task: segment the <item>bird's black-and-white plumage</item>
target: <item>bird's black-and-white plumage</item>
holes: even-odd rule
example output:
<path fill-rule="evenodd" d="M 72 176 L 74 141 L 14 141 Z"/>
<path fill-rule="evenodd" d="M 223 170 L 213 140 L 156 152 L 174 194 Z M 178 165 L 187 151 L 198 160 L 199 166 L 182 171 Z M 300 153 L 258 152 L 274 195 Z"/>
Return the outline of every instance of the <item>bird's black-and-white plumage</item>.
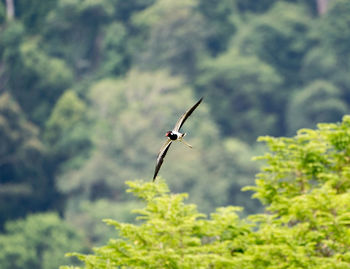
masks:
<path fill-rule="evenodd" d="M 187 134 L 185 133 L 181 133 L 179 132 L 184 123 L 187 119 L 193 112 L 203 100 L 203 98 L 201 98 L 195 105 L 188 110 L 179 118 L 174 127 L 172 131 L 168 131 L 165 136 L 169 137 L 168 138 L 164 145 L 161 148 L 158 154 L 156 164 L 153 180 L 154 181 L 158 173 L 166 155 L 173 141 L 180 141 L 184 143 L 188 146 L 192 148 L 192 146 L 186 143 L 183 139 L 183 137 Z"/>

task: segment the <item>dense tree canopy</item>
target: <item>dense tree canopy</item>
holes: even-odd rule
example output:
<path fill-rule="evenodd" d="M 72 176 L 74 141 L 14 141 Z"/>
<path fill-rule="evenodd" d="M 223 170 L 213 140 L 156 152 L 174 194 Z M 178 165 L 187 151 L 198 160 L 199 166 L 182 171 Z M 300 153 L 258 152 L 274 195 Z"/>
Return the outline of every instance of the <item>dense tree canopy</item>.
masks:
<path fill-rule="evenodd" d="M 21 217 L 25 215 L 27 211 L 36 212 L 34 211 L 46 210 L 54 206 L 60 209 L 58 203 L 62 202 L 60 196 L 54 186 L 54 179 L 47 176 L 46 163 L 45 159 L 47 155 L 45 146 L 39 139 L 38 129 L 26 119 L 24 114 L 15 100 L 7 93 L 3 93 L 0 97 L 0 138 L 1 142 L 0 153 L 0 171 L 1 179 L 0 202 L 0 224 L 1 229 L 6 220 Z"/>
<path fill-rule="evenodd" d="M 38 268 L 43 268 L 52 269 L 56 268 L 65 261 L 64 254 L 68 249 L 75 250 L 78 248 L 82 249 L 83 243 L 82 237 L 76 230 L 65 223 L 55 213 L 48 213 L 44 214 L 39 214 L 30 216 L 23 220 L 11 221 L 7 223 L 5 228 L 6 234 L 0 236 L 0 246 L 1 250 L 0 259 L 0 263 L 3 268 L 23 269 Z"/>
<path fill-rule="evenodd" d="M 319 122 L 337 122 L 349 112 L 350 96 L 350 47 L 349 30 L 350 6 L 347 0 L 312 1 L 308 0 L 183 0 L 179 1 L 161 0 L 49 0 L 45 1 L 23 0 L 0 0 L 0 230 L 11 247 L 21 232 L 8 230 L 21 217 L 25 223 L 40 212 L 52 211 L 59 215 L 57 227 L 67 222 L 82 233 L 88 247 L 105 244 L 115 234 L 99 220 L 106 218 L 112 218 L 131 223 L 135 220 L 131 210 L 141 204 L 134 197 L 125 193 L 125 181 L 138 179 L 151 180 L 157 153 L 164 140 L 164 133 L 173 127 L 178 117 L 202 96 L 204 101 L 183 127 L 192 150 L 177 143 L 169 152 L 160 173 L 173 193 L 188 193 L 190 203 L 197 204 L 199 211 L 209 214 L 217 208 L 231 205 L 245 207 L 241 214 L 230 208 L 228 214 L 247 231 L 247 244 L 251 244 L 251 229 L 238 219 L 262 211 L 260 202 L 250 199 L 251 192 L 240 192 L 242 187 L 252 184 L 261 163 L 251 162 L 252 156 L 263 154 L 267 147 L 254 143 L 259 135 L 292 136 L 301 128 L 314 128 Z M 34 253 L 35 267 L 50 268 L 39 255 Z M 254 221 L 254 227 L 262 234 L 254 233 L 257 243 L 264 235 L 264 230 Z M 1 261 L 0 268 L 12 268 L 4 261 L 12 255 L 10 250 Z M 167 193 L 155 188 L 159 196 L 169 197 Z M 20 251 L 18 260 L 27 260 L 25 254 Z M 287 224 L 278 226 L 289 235 Z M 209 232 L 201 230 L 205 237 L 211 238 Z M 319 249 L 324 243 L 316 242 Z M 270 220 L 264 220 L 267 228 Z"/>
<path fill-rule="evenodd" d="M 257 176 L 256 185 L 245 189 L 255 190 L 254 197 L 264 203 L 267 213 L 250 216 L 246 219 L 240 219 L 236 213 L 240 209 L 232 206 L 218 208 L 208 219 L 198 212 L 195 205 L 183 203 L 186 194 L 170 194 L 164 180 L 156 184 L 137 181 L 127 183 L 130 191 L 146 203 L 145 208 L 134 210 L 138 215 L 138 224 L 129 224 L 107 219 L 106 223 L 115 227 L 120 238 L 110 240 L 106 246 L 96 248 L 91 255 L 73 254 L 85 262 L 85 268 L 128 267 L 141 268 L 347 268 L 350 262 L 350 195 L 349 190 L 350 116 L 345 116 L 341 124 L 320 124 L 318 130 L 302 129 L 294 138 L 284 138 L 263 137 L 259 140 L 267 142 L 270 152 L 258 158 L 267 162 Z"/>

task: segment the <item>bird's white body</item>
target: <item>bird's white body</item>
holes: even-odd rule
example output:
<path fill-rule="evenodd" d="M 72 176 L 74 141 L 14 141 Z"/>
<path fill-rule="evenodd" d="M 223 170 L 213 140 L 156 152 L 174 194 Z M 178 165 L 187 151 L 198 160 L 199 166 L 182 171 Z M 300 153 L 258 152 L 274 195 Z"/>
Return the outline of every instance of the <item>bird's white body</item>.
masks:
<path fill-rule="evenodd" d="M 193 147 L 189 144 L 183 139 L 186 134 L 187 133 L 181 133 L 177 131 L 173 130 L 174 131 L 170 131 L 166 133 L 167 138 L 168 137 L 170 143 L 170 141 L 174 142 L 177 141 L 182 142 L 189 147 L 191 148 Z"/>
<path fill-rule="evenodd" d="M 181 133 L 177 131 L 172 131 L 172 133 L 177 135 L 177 139 L 176 140 L 178 141 L 182 139 L 186 134 L 187 133 Z"/>

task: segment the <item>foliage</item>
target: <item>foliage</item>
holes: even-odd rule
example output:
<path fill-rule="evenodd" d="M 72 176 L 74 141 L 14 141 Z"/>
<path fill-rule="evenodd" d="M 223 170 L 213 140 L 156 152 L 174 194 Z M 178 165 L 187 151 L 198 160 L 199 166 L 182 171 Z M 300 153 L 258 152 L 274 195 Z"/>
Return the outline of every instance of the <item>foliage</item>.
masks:
<path fill-rule="evenodd" d="M 266 211 L 271 212 L 271 216 L 262 218 L 262 227 L 270 245 L 270 251 L 286 262 L 290 262 L 290 256 L 295 263 L 293 267 L 325 268 L 347 268 L 350 261 L 350 255 L 349 251 L 350 237 L 349 231 L 350 217 L 349 213 L 350 207 L 349 183 L 350 117 L 346 115 L 340 124 L 319 124 L 317 130 L 301 129 L 295 138 L 278 138 L 264 137 L 259 140 L 267 142 L 271 152 L 260 158 L 267 161 L 267 165 L 257 177 L 256 186 L 249 188 L 255 191 L 254 197 L 258 198 L 267 206 Z M 273 260 L 271 256 L 267 256 L 265 261 L 269 266 Z M 268 229 L 277 225 L 277 230 Z M 288 246 L 289 252 L 282 248 Z"/>
<path fill-rule="evenodd" d="M 34 34 L 40 31 L 42 26 L 45 22 L 45 18 L 47 13 L 48 13 L 55 8 L 55 4 L 59 1 L 57 0 L 47 0 L 39 5 L 38 6 L 35 0 L 19 0 L 15 2 L 15 12 L 17 17 L 22 21 L 24 26 L 28 29 L 29 32 Z"/>
<path fill-rule="evenodd" d="M 215 118 L 225 135 L 234 135 L 246 140 L 251 141 L 256 140 L 255 133 L 274 133 L 277 128 L 278 117 L 270 112 L 272 107 L 276 106 L 277 99 L 274 98 L 275 93 L 282 83 L 282 79 L 274 69 L 254 56 L 242 56 L 236 49 L 232 48 L 220 56 L 203 64 L 202 71 L 197 83 L 199 88 L 207 95 L 212 108 L 221 108 L 212 110 Z M 231 109 L 232 114 L 226 112 Z M 234 121 L 231 115 L 235 115 Z"/>
<path fill-rule="evenodd" d="M 4 4 L 1 2 L 0 3 L 0 23 L 3 23 L 5 21 L 6 17 L 6 12 Z"/>
<path fill-rule="evenodd" d="M 270 65 L 283 77 L 287 87 L 298 84 L 298 73 L 302 63 L 302 59 L 312 43 L 308 34 L 310 26 L 310 16 L 305 9 L 305 7 L 279 1 L 267 12 L 260 16 L 255 17 L 251 17 L 251 21 L 247 24 L 241 27 L 234 42 L 242 54 L 248 55 L 252 54 L 258 56 L 263 61 Z"/>
<path fill-rule="evenodd" d="M 132 210 L 140 206 L 140 202 L 132 200 L 130 201 L 114 202 L 106 198 L 102 198 L 90 201 L 91 200 L 82 200 L 72 197 L 67 204 L 65 212 L 65 220 L 73 227 L 77 228 L 81 231 L 84 231 L 84 239 L 89 242 L 90 245 L 103 245 L 107 243 L 109 239 L 113 237 L 115 233 L 113 228 L 105 225 L 101 221 L 101 219 L 110 218 L 114 218 L 126 222 L 133 222 L 136 215 L 132 213 Z"/>
<path fill-rule="evenodd" d="M 214 1 L 208 0 L 201 0 L 198 4 L 198 9 L 199 11 L 207 22 L 211 22 L 206 24 L 207 29 L 206 30 L 208 33 L 206 37 L 206 45 L 212 55 L 217 55 L 217 54 L 226 50 L 229 42 L 236 30 L 235 23 L 233 17 L 238 14 L 236 6 L 235 0 Z"/>
<path fill-rule="evenodd" d="M 57 102 L 46 124 L 46 130 L 44 134 L 45 139 L 51 150 L 51 157 L 53 158 L 53 162 L 59 163 L 63 163 L 69 159 L 69 167 L 76 167 L 80 162 L 80 158 L 86 156 L 91 145 L 91 140 L 90 135 L 86 131 L 89 125 L 89 120 L 88 120 L 86 104 L 72 91 L 67 90 L 60 98 Z"/>
<path fill-rule="evenodd" d="M 83 250 L 83 246 L 81 236 L 71 227 L 65 223 L 54 213 L 47 213 L 43 214 L 38 214 L 30 215 L 25 219 L 6 222 L 5 234 L 0 234 L 0 263 L 2 268 L 7 269 L 24 269 L 39 268 L 52 269 L 57 267 L 64 262 L 64 252 L 68 249 L 79 249 Z"/>
<path fill-rule="evenodd" d="M 320 80 L 320 81 L 315 80 L 313 83 L 300 91 L 295 92 L 294 96 L 291 98 L 287 121 L 289 133 L 294 133 L 297 129 L 308 126 L 312 126 L 322 121 L 335 122 L 341 119 L 344 114 L 348 111 L 348 107 L 342 98 L 341 91 L 333 85 L 325 81 Z"/>
<path fill-rule="evenodd" d="M 232 265 L 230 250 L 231 244 L 229 240 L 232 236 L 236 237 L 249 232 L 246 224 L 240 222 L 236 212 L 239 208 L 231 207 L 218 209 L 216 213 L 212 214 L 210 220 L 204 219 L 204 215 L 197 212 L 195 205 L 191 204 L 187 205 L 183 201 L 187 194 L 170 194 L 166 184 L 162 181 L 157 184 L 137 182 L 127 182 L 132 193 L 147 202 L 146 208 L 135 210 L 139 215 L 138 219 L 143 221 L 140 225 L 121 223 L 110 219 L 104 221 L 116 228 L 122 239 L 110 240 L 106 246 L 95 249 L 96 255 L 76 255 L 86 263 L 87 268 L 101 268 L 123 266 L 132 266 L 136 268 L 205 268 L 209 266 L 227 266 Z"/>
<path fill-rule="evenodd" d="M 169 190 L 164 181 L 153 184 L 140 181 L 128 182 L 129 191 L 146 202 L 146 207 L 133 211 L 139 214 L 138 224 L 123 223 L 109 219 L 104 221 L 118 230 L 119 239 L 111 239 L 107 245 L 94 249 L 94 254 L 86 255 L 76 253 L 72 255 L 76 256 L 85 263 L 85 268 L 206 268 L 348 268 L 350 261 L 350 195 L 349 190 L 350 116 L 345 116 L 340 124 L 319 124 L 318 130 L 302 129 L 294 138 L 284 138 L 262 137 L 260 141 L 266 141 L 271 151 L 258 159 L 265 160 L 266 164 L 257 176 L 256 185 L 245 189 L 255 190 L 254 196 L 265 204 L 267 213 L 249 216 L 246 220 L 241 220 L 236 213 L 239 209 L 231 206 L 220 208 L 207 219 L 204 215 L 197 212 L 195 205 L 183 203 L 186 194 L 169 194 Z"/>
<path fill-rule="evenodd" d="M 126 70 L 127 65 L 127 61 L 126 40 L 126 31 L 124 26 L 120 23 L 114 23 L 107 26 L 104 30 L 104 36 L 101 51 L 102 49 L 102 62 L 101 66 L 100 71 L 103 75 L 110 74 L 123 74 Z"/>
<path fill-rule="evenodd" d="M 38 128 L 26 119 L 24 114 L 17 103 L 10 94 L 5 92 L 0 97 L 0 138 L 1 142 L 0 153 L 0 182 L 1 186 L 0 195 L 0 225 L 1 229 L 6 220 L 21 217 L 28 212 L 34 212 L 40 210 L 45 210 L 47 207 L 52 206 L 60 201 L 58 193 L 51 188 L 52 180 L 47 175 L 44 168 L 45 164 L 46 149 L 40 140 L 38 134 Z"/>
<path fill-rule="evenodd" d="M 327 36 L 325 38 L 330 47 L 334 48 L 337 54 L 342 57 L 349 56 L 349 52 L 348 47 L 344 44 L 348 44 L 350 41 L 349 37 L 350 33 L 349 29 L 350 21 L 348 14 L 350 13 L 350 5 L 349 1 L 343 0 L 337 0 L 331 2 L 329 11 L 323 21 L 321 25 L 321 29 L 323 32 L 327 32 Z"/>
<path fill-rule="evenodd" d="M 79 230 L 84 230 L 84 237 L 95 245 L 105 244 L 112 231 L 98 221 L 107 217 L 129 222 L 133 219 L 129 209 L 137 205 L 125 192 L 124 180 L 136 178 L 151 178 L 157 153 L 166 132 L 182 113 L 203 95 L 205 100 L 184 127 L 188 141 L 195 147 L 191 150 L 178 143 L 172 147 L 160 172 L 161 177 L 167 178 L 172 192 L 189 192 L 189 202 L 198 204 L 198 211 L 209 213 L 217 207 L 233 204 L 245 207 L 244 215 L 258 212 L 262 207 L 239 189 L 252 181 L 259 164 L 250 162 L 250 157 L 263 151 L 265 147 L 254 144 L 259 135 L 291 135 L 300 127 L 314 127 L 316 122 L 337 121 L 347 111 L 350 101 L 349 21 L 350 15 L 349 0 L 332 0 L 326 13 L 321 16 L 316 11 L 318 1 L 314 0 L 189 0 L 174 1 L 166 0 L 49 0 L 45 1 L 25 0 L 4 1 L 0 0 L 0 227 L 9 220 L 40 211 L 57 211 Z M 14 18 L 6 21 L 6 10 L 10 1 L 14 3 Z M 275 259 L 271 256 L 261 255 L 267 263 Z"/>
<path fill-rule="evenodd" d="M 348 30 L 350 9 L 348 1 L 336 0 L 331 2 L 329 12 L 320 19 L 317 24 L 314 24 L 311 32 L 317 45 L 307 54 L 304 60 L 303 76 L 305 80 L 311 81 L 317 79 L 326 80 L 339 88 L 342 96 L 346 101 L 348 103 L 350 99 L 350 77 L 348 76 L 349 60 L 350 55 L 345 45 L 348 41 L 346 31 Z"/>
<path fill-rule="evenodd" d="M 143 68 L 152 69 L 158 69 L 167 68 L 177 75 L 181 74 L 191 79 L 196 72 L 196 65 L 203 49 L 203 41 L 206 35 L 205 24 L 201 15 L 196 10 L 198 0 L 180 0 L 176 1 L 166 0 L 158 0 L 151 6 L 133 17 L 133 22 L 136 26 L 145 28 L 148 33 L 147 42 L 144 51 L 143 49 L 135 61 Z"/>
<path fill-rule="evenodd" d="M 4 60 L 6 66 L 4 75 L 7 77 L 8 84 L 7 86 L 31 120 L 40 125 L 45 121 L 50 110 L 49 102 L 54 102 L 64 89 L 71 84 L 73 79 L 71 71 L 64 61 L 56 57 L 51 57 L 39 48 L 40 40 L 36 38 L 26 41 L 21 40 L 23 32 L 22 24 L 12 24 L 5 31 L 5 45 L 3 50 Z M 28 88 L 32 89 L 30 91 L 24 90 Z M 21 77 L 20 81 L 17 76 Z"/>
<path fill-rule="evenodd" d="M 245 12 L 261 12 L 266 11 L 278 0 L 265 0 L 257 2 L 256 1 L 248 0 L 235 0 L 237 7 L 240 11 Z"/>
<path fill-rule="evenodd" d="M 22 68 L 22 80 L 20 83 L 16 83 L 16 87 L 24 88 L 29 86 L 32 88 L 31 95 L 25 94 L 21 91 L 18 93 L 17 97 L 23 105 L 22 105 L 26 110 L 30 112 L 32 117 L 35 122 L 40 123 L 47 119 L 47 116 L 50 111 L 48 105 L 48 101 L 55 101 L 63 90 L 65 90 L 71 83 L 73 79 L 72 74 L 65 62 L 58 58 L 49 56 L 42 52 L 39 47 L 39 40 L 32 40 L 22 44 L 19 49 L 20 55 L 20 61 Z M 41 104 L 37 104 L 34 106 L 35 102 L 31 101 L 35 98 L 37 98 L 42 94 L 41 89 L 45 89 L 46 100 Z"/>

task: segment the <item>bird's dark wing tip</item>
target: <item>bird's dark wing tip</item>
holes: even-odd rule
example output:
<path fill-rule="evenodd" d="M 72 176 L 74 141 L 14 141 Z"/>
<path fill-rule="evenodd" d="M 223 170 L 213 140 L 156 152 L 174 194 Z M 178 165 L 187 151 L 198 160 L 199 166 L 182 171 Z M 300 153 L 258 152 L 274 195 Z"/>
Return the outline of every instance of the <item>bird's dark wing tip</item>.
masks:
<path fill-rule="evenodd" d="M 199 105 L 202 102 L 203 98 L 202 96 L 197 103 L 194 105 L 181 116 L 175 125 L 174 129 L 172 130 L 179 131 L 184 123 L 187 119 Z"/>
<path fill-rule="evenodd" d="M 157 159 L 157 163 L 155 169 L 154 175 L 153 178 L 153 182 L 154 182 L 157 176 L 164 159 L 166 154 L 167 154 L 168 149 L 169 149 L 172 142 L 169 138 L 164 145 L 162 147 L 158 155 Z"/>

